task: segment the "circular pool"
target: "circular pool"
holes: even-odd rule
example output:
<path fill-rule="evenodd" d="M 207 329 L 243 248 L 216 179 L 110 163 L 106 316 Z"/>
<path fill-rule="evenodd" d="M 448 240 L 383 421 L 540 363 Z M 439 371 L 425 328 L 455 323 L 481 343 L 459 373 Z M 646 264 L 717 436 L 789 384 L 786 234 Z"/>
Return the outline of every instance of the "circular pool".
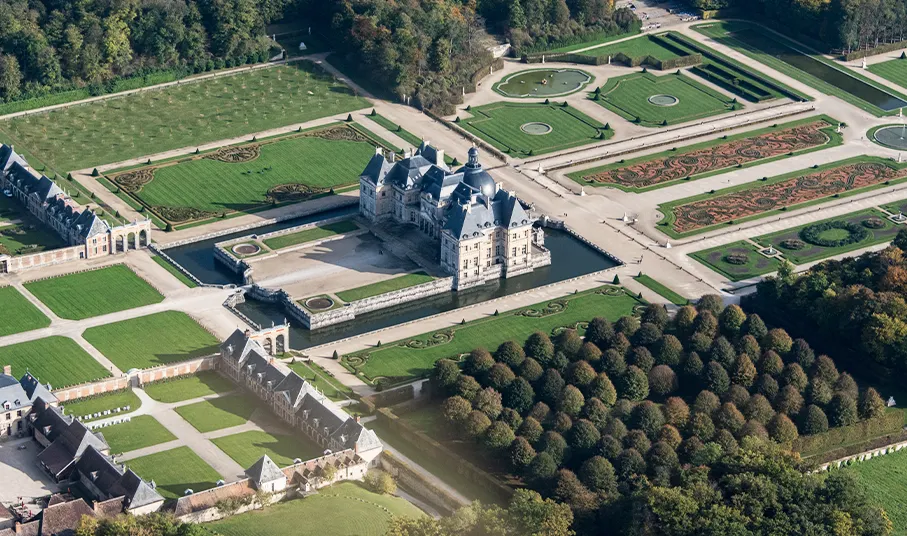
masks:
<path fill-rule="evenodd" d="M 553 129 L 549 124 L 538 122 L 532 122 L 524 124 L 520 127 L 523 132 L 532 135 L 544 135 L 550 133 Z"/>
<path fill-rule="evenodd" d="M 648 98 L 648 102 L 656 106 L 664 107 L 668 107 L 673 106 L 679 103 L 679 99 L 677 97 L 670 95 L 658 94 L 660 95 L 653 95 Z"/>
<path fill-rule="evenodd" d="M 890 148 L 901 150 L 907 150 L 907 128 L 903 125 L 891 125 L 882 127 L 875 131 L 873 138 L 877 143 Z"/>
<path fill-rule="evenodd" d="M 245 243 L 243 244 L 239 244 L 232 247 L 232 250 L 235 254 L 243 256 L 253 255 L 258 253 L 261 251 L 261 247 L 255 244 Z"/>
<path fill-rule="evenodd" d="M 593 79 L 592 75 L 577 69 L 533 69 L 519 72 L 509 75 L 492 87 L 496 92 L 507 97 L 524 98 L 561 96 L 570 94 L 580 90 Z"/>
<path fill-rule="evenodd" d="M 334 301 L 328 297 L 320 296 L 311 298 L 305 301 L 305 307 L 313 311 L 319 311 L 329 309 L 334 306 Z"/>

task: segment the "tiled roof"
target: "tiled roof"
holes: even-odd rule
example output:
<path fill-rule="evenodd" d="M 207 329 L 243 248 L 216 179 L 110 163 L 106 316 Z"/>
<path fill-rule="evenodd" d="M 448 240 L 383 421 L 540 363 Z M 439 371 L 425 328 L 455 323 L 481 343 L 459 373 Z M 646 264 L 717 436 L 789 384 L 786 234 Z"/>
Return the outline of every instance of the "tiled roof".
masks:
<path fill-rule="evenodd" d="M 232 498 L 246 497 L 255 494 L 255 490 L 248 479 L 245 479 L 237 482 L 213 488 L 187 496 L 183 496 L 178 499 L 175 509 L 175 515 L 180 516 L 214 507 L 221 500 Z"/>
<path fill-rule="evenodd" d="M 53 505 L 45 508 L 41 515 L 41 534 L 47 536 L 71 536 L 75 534 L 75 530 L 83 516 L 95 517 L 95 512 L 84 500 L 80 499 Z"/>

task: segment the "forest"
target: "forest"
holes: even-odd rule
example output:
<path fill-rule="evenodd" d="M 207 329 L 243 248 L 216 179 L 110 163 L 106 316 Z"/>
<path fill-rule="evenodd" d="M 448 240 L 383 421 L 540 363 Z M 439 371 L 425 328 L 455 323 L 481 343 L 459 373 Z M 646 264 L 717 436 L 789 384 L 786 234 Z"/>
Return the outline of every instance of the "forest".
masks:
<path fill-rule="evenodd" d="M 662 305 L 648 304 L 640 318 L 591 319 L 581 337 L 576 329 L 563 329 L 552 339 L 542 331 L 532 334 L 523 345 L 507 341 L 493 352 L 476 348 L 461 364 L 448 360 L 438 361 L 431 375 L 432 393 L 443 398 L 439 409 L 451 427 L 479 443 L 535 491 L 571 507 L 576 534 L 593 534 L 603 522 L 615 527 L 615 534 L 835 534 L 843 516 L 861 529 L 851 534 L 884 535 L 889 531 L 884 513 L 868 505 L 847 475 L 834 474 L 826 478 L 803 474 L 807 467 L 790 449 L 799 436 L 816 436 L 836 428 L 883 418 L 887 405 L 874 388 L 860 385 L 829 356 L 817 354 L 804 338 L 793 339 L 784 329 L 766 326 L 761 317 L 712 295 L 701 298 L 696 306 L 681 307 L 672 319 Z"/>
<path fill-rule="evenodd" d="M 879 46 L 886 43 L 902 41 L 907 37 L 907 4 L 902 0 L 832 0 L 826 1 L 804 0 L 692 0 L 695 7 L 705 10 L 728 9 L 736 16 L 770 23 L 771 28 L 796 38 L 806 37 L 824 52 L 835 50 L 847 52 L 854 50 Z"/>

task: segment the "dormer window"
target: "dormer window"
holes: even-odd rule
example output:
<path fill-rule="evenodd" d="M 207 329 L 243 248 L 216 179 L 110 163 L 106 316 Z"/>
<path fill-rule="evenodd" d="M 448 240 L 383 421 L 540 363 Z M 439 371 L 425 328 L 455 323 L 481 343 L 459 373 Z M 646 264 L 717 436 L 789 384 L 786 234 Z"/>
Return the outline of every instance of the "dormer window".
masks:
<path fill-rule="evenodd" d="M 99 474 L 98 471 L 91 471 L 90 474 L 90 478 L 92 481 L 96 481 L 98 477 Z"/>

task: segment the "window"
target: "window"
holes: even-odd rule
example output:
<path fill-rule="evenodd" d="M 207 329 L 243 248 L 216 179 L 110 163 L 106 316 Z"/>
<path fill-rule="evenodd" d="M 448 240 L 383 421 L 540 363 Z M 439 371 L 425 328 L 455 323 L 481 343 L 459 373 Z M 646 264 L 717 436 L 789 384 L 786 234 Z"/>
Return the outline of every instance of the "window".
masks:
<path fill-rule="evenodd" d="M 463 267 L 463 269 L 468 269 L 468 259 L 466 260 L 464 260 Z"/>
<path fill-rule="evenodd" d="M 19 410 L 17 412 L 17 417 L 21 417 L 22 416 L 22 412 L 23 411 Z"/>
<path fill-rule="evenodd" d="M 498 256 L 502 255 L 501 254 L 501 247 L 502 246 L 498 245 L 495 248 L 495 254 Z"/>
<path fill-rule="evenodd" d="M 527 254 L 527 247 L 525 244 L 522 248 L 522 252 L 524 255 Z"/>
<path fill-rule="evenodd" d="M 11 413 L 7 413 L 6 416 L 6 420 L 11 420 Z"/>
<path fill-rule="evenodd" d="M 515 247 L 513 247 L 512 250 L 512 256 L 516 256 L 517 252 L 517 248 Z"/>
<path fill-rule="evenodd" d="M 490 246 L 487 250 L 487 256 L 490 257 L 491 255 L 491 250 Z"/>

